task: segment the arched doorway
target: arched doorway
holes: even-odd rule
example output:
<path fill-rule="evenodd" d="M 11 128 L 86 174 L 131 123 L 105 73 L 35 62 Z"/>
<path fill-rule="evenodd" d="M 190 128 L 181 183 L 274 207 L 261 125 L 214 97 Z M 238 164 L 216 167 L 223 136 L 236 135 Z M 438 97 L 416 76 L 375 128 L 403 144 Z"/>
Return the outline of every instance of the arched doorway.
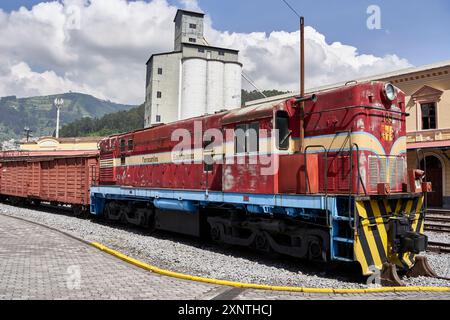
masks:
<path fill-rule="evenodd" d="M 425 168 L 426 176 L 426 181 L 431 181 L 432 185 L 433 192 L 429 193 L 427 197 L 428 201 L 428 207 L 442 207 L 443 203 L 443 186 L 442 169 L 443 171 L 441 160 L 435 156 L 429 155 L 425 157 L 426 163 L 426 169 L 424 166 L 424 162 L 422 159 L 420 167 L 423 169 Z"/>

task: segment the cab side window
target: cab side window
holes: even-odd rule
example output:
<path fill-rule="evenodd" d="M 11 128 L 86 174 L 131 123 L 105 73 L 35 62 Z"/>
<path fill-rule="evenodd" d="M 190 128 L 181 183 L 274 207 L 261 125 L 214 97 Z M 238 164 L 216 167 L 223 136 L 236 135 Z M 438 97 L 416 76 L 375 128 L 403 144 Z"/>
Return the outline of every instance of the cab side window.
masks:
<path fill-rule="evenodd" d="M 275 127 L 278 131 L 277 147 L 281 150 L 286 150 L 289 148 L 291 131 L 289 129 L 289 116 L 287 112 L 285 111 L 277 111 L 276 116 L 275 123 Z"/>
<path fill-rule="evenodd" d="M 244 124 L 240 124 L 235 127 L 234 134 L 235 150 L 235 154 L 241 154 L 246 152 L 246 125 Z"/>
<path fill-rule="evenodd" d="M 250 153 L 259 152 L 259 122 L 253 122 L 249 124 L 240 124 L 235 127 L 235 133 L 234 137 L 235 145 L 235 154 Z"/>
<path fill-rule="evenodd" d="M 258 122 L 254 122 L 249 124 L 247 129 L 246 136 L 247 140 L 246 141 L 246 146 L 247 150 L 245 150 L 249 153 L 254 152 L 258 152 L 259 150 L 259 124 Z"/>

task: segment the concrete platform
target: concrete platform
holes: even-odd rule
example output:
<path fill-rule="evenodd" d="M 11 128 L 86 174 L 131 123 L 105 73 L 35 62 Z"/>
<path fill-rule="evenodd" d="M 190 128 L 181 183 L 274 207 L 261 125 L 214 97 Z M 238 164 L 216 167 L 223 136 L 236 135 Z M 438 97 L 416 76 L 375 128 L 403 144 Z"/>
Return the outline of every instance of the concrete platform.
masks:
<path fill-rule="evenodd" d="M 238 299 L 293 299 L 297 300 L 330 299 L 450 299 L 450 293 L 416 292 L 408 292 L 360 294 L 336 294 L 294 293 L 234 288 L 166 277 L 136 267 L 103 252 L 83 242 L 51 229 L 32 223 L 5 216 L 0 214 L 0 299 L 158 299 L 214 299 L 219 300 Z"/>

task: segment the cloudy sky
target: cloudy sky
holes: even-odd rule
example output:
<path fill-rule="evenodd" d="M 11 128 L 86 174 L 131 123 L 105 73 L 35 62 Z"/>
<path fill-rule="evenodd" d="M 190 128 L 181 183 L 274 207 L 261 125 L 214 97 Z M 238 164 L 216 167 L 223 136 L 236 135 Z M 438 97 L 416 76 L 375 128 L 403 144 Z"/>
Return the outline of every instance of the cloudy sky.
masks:
<path fill-rule="evenodd" d="M 42 2 L 34 0 L 1 0 L 0 8 L 0 96 L 15 95 L 21 97 L 77 91 L 118 102 L 137 104 L 144 101 L 145 63 L 151 54 L 173 49 L 173 20 L 177 7 L 206 12 L 206 38 L 211 45 L 238 48 L 245 72 L 263 89 L 295 90 L 298 86 L 298 49 L 299 45 L 298 20 L 281 0 L 157 0 L 137 1 L 115 0 L 71 0 Z M 289 0 L 293 7 L 306 16 L 306 36 L 307 88 L 443 60 L 450 59 L 450 42 L 447 37 L 450 26 L 450 2 L 445 0 L 423 1 L 351 0 L 333 1 L 318 0 L 312 1 Z M 368 28 L 366 21 L 373 22 L 373 10 L 367 9 L 376 4 L 380 10 L 379 28 Z"/>

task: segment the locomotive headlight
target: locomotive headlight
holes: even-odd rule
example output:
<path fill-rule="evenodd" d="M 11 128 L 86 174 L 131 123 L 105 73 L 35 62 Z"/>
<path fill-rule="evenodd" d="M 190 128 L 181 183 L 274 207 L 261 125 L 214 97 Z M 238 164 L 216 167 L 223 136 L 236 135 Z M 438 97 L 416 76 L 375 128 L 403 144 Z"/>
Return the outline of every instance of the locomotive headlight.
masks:
<path fill-rule="evenodd" d="M 386 83 L 384 86 L 384 94 L 385 96 L 388 100 L 393 101 L 396 97 L 397 94 L 396 93 L 395 87 L 390 83 Z"/>

